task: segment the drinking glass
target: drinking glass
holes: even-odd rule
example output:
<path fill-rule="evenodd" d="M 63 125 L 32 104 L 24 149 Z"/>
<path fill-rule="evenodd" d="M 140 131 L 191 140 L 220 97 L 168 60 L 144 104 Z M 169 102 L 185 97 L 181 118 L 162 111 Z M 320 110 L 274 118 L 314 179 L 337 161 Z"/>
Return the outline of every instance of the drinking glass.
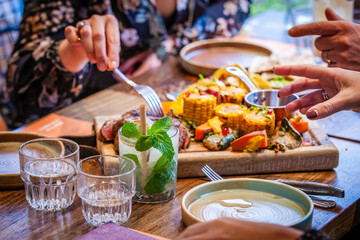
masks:
<path fill-rule="evenodd" d="M 312 10 L 309 6 L 305 5 L 300 5 L 296 7 L 295 7 L 291 10 L 291 14 L 292 24 L 294 26 L 305 24 L 313 22 Z M 299 55 L 308 55 L 308 54 L 312 55 L 314 54 L 312 46 L 312 37 L 310 36 L 301 36 L 303 37 L 299 37 L 295 38 L 296 52 Z"/>
<path fill-rule="evenodd" d="M 325 14 L 325 10 L 326 8 L 330 8 L 335 11 L 336 14 L 345 19 L 351 21 L 353 20 L 354 2 L 354 0 L 314 0 L 313 5 L 313 11 L 314 21 L 327 21 Z"/>
<path fill-rule="evenodd" d="M 168 201 L 176 196 L 176 191 L 177 167 L 178 153 L 179 133 L 177 128 L 173 126 L 167 133 L 171 140 L 171 143 L 175 153 L 173 159 L 170 161 L 165 160 L 162 156 L 161 152 L 153 147 L 146 151 L 140 152 L 135 149 L 136 139 L 128 138 L 123 136 L 120 129 L 118 133 L 119 139 L 119 154 L 122 156 L 132 157 L 136 159 L 138 164 L 136 172 L 137 185 L 136 186 L 136 193 L 133 199 L 135 202 L 142 203 L 159 203 Z"/>
<path fill-rule="evenodd" d="M 327 21 L 325 14 L 325 10 L 326 8 L 330 8 L 335 11 L 335 13 L 346 20 L 352 21 L 353 19 L 354 5 L 354 0 L 314 0 L 313 3 L 313 15 L 314 21 Z M 320 51 L 315 47 L 314 43 L 317 36 L 313 36 L 312 39 L 312 45 L 317 56 L 321 58 L 321 51 Z"/>
<path fill-rule="evenodd" d="M 82 212 L 87 222 L 93 225 L 98 226 L 108 222 L 113 222 L 117 224 L 121 224 L 127 221 L 130 217 L 132 206 L 132 198 L 135 193 L 135 173 L 136 165 L 132 160 L 125 157 L 114 155 L 95 155 L 87 158 L 79 162 L 77 166 L 78 175 L 77 186 L 77 191 L 79 196 L 82 200 Z"/>
<path fill-rule="evenodd" d="M 40 138 L 28 141 L 22 144 L 19 149 L 20 167 L 21 177 L 24 182 L 27 202 L 36 210 L 53 211 L 61 210 L 71 205 L 74 200 L 76 193 L 76 165 L 79 160 L 79 148 L 78 144 L 70 140 L 59 138 Z"/>

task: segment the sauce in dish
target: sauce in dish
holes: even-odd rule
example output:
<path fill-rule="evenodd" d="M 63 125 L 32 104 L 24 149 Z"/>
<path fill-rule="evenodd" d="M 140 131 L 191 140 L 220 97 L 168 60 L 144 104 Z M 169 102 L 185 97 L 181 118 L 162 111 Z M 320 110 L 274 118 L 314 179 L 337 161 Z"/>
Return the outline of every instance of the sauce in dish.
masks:
<path fill-rule="evenodd" d="M 203 221 L 210 221 L 222 217 L 229 217 L 258 222 L 264 222 L 285 225 L 291 225 L 302 219 L 306 215 L 302 208 L 298 204 L 291 200 L 268 193 L 258 191 L 241 189 L 233 189 L 227 190 L 217 191 L 203 195 L 198 199 L 189 205 L 188 209 L 191 214 Z"/>

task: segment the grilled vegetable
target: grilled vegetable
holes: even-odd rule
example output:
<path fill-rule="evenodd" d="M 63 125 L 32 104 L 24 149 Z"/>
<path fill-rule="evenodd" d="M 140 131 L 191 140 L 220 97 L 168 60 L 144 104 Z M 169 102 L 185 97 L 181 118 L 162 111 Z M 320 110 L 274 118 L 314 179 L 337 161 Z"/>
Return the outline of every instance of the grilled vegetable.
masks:
<path fill-rule="evenodd" d="M 274 135 L 271 138 L 269 142 L 269 146 L 276 151 L 285 151 L 285 149 L 293 149 L 301 146 L 302 141 L 302 137 L 300 133 L 294 129 L 287 119 L 283 118 L 281 121 L 281 124 Z"/>
<path fill-rule="evenodd" d="M 246 107 L 235 104 L 229 103 L 224 103 L 226 104 L 221 104 L 216 107 L 215 110 L 215 115 L 219 117 L 220 121 L 224 122 L 227 126 L 228 127 L 236 130 L 240 130 L 245 118 Z"/>
<path fill-rule="evenodd" d="M 203 140 L 204 144 L 204 146 L 208 149 L 212 151 L 219 151 L 220 149 L 219 144 L 223 137 L 221 134 L 213 134 L 215 135 L 211 135 Z"/>
<path fill-rule="evenodd" d="M 216 97 L 212 95 L 204 94 L 206 95 L 194 94 L 190 94 L 189 96 L 185 95 L 183 99 L 184 99 L 184 102 L 183 117 L 191 121 L 196 121 L 197 125 L 200 125 L 206 122 L 211 118 L 214 116 L 214 111 L 216 104 Z"/>
<path fill-rule="evenodd" d="M 208 123 L 205 123 L 201 125 L 196 127 L 195 132 L 195 140 L 198 141 L 202 141 L 206 135 L 210 133 L 213 129 L 212 128 Z"/>
<path fill-rule="evenodd" d="M 207 122 L 211 127 L 215 134 L 222 133 L 222 129 L 221 128 L 223 124 L 222 120 L 221 122 L 219 118 L 219 117 L 216 116 L 212 118 L 207 121 Z"/>
<path fill-rule="evenodd" d="M 222 138 L 218 145 L 220 148 L 220 150 L 224 150 L 228 148 L 229 146 L 230 148 L 231 143 L 236 139 L 239 137 L 239 131 L 234 130 L 233 132 L 234 133 L 228 134 Z"/>
<path fill-rule="evenodd" d="M 257 88 L 264 89 L 272 89 L 272 87 L 268 81 L 263 78 L 258 74 L 250 74 L 251 78 L 251 79 Z"/>
<path fill-rule="evenodd" d="M 242 126 L 242 133 L 245 134 L 250 133 L 255 131 L 266 130 L 266 131 L 268 135 L 272 135 L 274 133 L 275 127 L 275 116 L 274 111 L 265 107 L 257 107 L 253 106 L 248 109 L 250 110 L 246 112 L 244 122 Z"/>
<path fill-rule="evenodd" d="M 228 87 L 225 89 L 220 91 L 218 95 L 218 104 L 225 103 L 231 103 L 242 104 L 244 98 L 246 94 L 246 90 L 241 88 L 232 87 Z"/>
<path fill-rule="evenodd" d="M 266 148 L 268 144 L 267 138 L 267 134 L 265 130 L 261 130 L 263 131 L 257 131 L 249 133 L 237 139 L 231 143 L 232 151 L 242 151 L 246 150 L 252 152 L 253 152 L 261 148 Z"/>
<path fill-rule="evenodd" d="M 215 134 L 210 136 L 202 141 L 204 142 L 204 146 L 210 150 L 215 151 L 223 150 L 227 149 L 234 140 L 239 137 L 239 132 L 235 130 L 234 129 L 232 133 L 225 136 L 222 136 L 222 134 Z"/>
<path fill-rule="evenodd" d="M 296 130 L 301 134 L 307 131 L 308 131 L 309 127 L 308 122 L 304 121 L 302 121 L 302 117 L 300 116 L 296 116 L 295 118 L 289 119 L 289 123 L 292 125 L 295 130 Z"/>

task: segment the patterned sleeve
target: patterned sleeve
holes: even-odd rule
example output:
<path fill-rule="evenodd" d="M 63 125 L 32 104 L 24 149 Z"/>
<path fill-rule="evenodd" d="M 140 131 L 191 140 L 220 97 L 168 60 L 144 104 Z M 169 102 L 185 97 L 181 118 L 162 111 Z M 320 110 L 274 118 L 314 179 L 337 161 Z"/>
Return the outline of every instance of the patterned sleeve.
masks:
<path fill-rule="evenodd" d="M 86 80 L 90 67 L 89 63 L 80 72 L 76 73 L 69 72 L 62 64 L 58 55 L 58 49 L 60 41 L 64 39 L 64 30 L 67 25 L 74 25 L 80 18 L 81 9 L 86 9 L 82 7 L 91 1 L 96 2 L 96 0 L 77 1 L 71 0 L 60 1 L 56 0 L 24 0 L 24 12 L 19 31 L 19 39 L 16 44 L 14 51 L 10 59 L 7 76 L 7 89 L 9 102 L 3 111 L 7 124 L 12 128 L 17 127 L 34 120 L 50 112 L 70 104 L 78 97 Z"/>
<path fill-rule="evenodd" d="M 299 238 L 296 240 L 331 240 L 331 238 L 325 233 L 324 232 L 313 229 L 311 229 L 307 231 Z"/>
<path fill-rule="evenodd" d="M 177 0 L 177 7 L 176 32 L 176 46 L 180 49 L 191 41 L 217 37 L 230 37 L 238 33 L 241 28 L 244 21 L 249 16 L 249 7 L 251 0 L 207 0 Z"/>

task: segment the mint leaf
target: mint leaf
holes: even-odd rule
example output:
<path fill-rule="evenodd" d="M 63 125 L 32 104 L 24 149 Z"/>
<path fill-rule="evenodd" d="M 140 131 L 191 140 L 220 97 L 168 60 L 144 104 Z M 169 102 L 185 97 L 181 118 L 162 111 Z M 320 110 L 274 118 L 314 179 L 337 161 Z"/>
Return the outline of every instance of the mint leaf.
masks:
<path fill-rule="evenodd" d="M 125 122 L 127 123 L 124 123 L 121 129 L 121 134 L 126 137 L 129 138 L 133 138 L 137 139 L 141 137 L 141 131 L 140 126 L 139 126 L 134 123 L 130 122 Z"/>
<path fill-rule="evenodd" d="M 153 146 L 155 148 L 159 150 L 164 156 L 166 158 L 171 160 L 175 154 L 171 139 L 167 134 L 166 132 L 163 132 L 156 134 L 156 141 L 154 141 Z"/>
<path fill-rule="evenodd" d="M 137 155 L 133 154 L 124 154 L 123 156 L 128 158 L 134 161 L 137 167 L 138 167 L 139 169 L 140 165 Z"/>
<path fill-rule="evenodd" d="M 168 117 L 164 117 L 164 118 L 157 120 L 151 127 L 149 131 L 149 134 L 152 134 L 158 132 L 165 132 L 169 131 L 172 126 L 172 120 Z"/>
<path fill-rule="evenodd" d="M 144 135 L 146 136 L 142 136 L 136 141 L 135 145 L 135 149 L 140 152 L 146 151 L 150 149 L 154 144 L 155 140 L 153 135 Z"/>
<path fill-rule="evenodd" d="M 140 170 L 141 170 L 141 168 L 137 155 L 133 154 L 124 154 L 123 156 L 128 158 L 134 161 L 136 165 L 136 189 L 141 189 L 140 180 L 142 174 Z"/>
<path fill-rule="evenodd" d="M 148 194 L 152 194 L 164 192 L 166 188 L 165 187 L 168 180 L 168 179 L 165 173 L 156 171 L 152 173 L 152 175 L 147 183 L 144 188 L 144 189 Z"/>
<path fill-rule="evenodd" d="M 175 173 L 176 162 L 168 159 L 162 155 L 156 163 L 151 174 L 147 183 L 144 188 L 144 189 L 148 194 L 152 194 L 164 192 L 166 189 L 166 184 L 167 184 L 172 180 L 176 181 L 176 175 L 175 177 L 176 171 Z"/>

